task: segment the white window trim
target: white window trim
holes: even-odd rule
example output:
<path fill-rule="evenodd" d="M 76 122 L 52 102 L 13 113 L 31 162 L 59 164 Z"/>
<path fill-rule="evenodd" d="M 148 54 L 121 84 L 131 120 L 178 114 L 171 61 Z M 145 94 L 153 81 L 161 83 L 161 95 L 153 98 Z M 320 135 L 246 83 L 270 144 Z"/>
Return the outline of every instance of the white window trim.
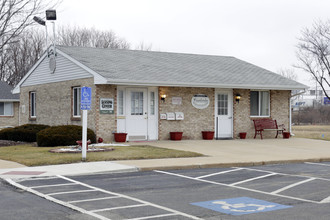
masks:
<path fill-rule="evenodd" d="M 30 113 L 30 118 L 35 118 L 37 117 L 36 110 L 36 92 L 30 92 L 30 111 L 29 115 Z M 32 112 L 32 107 L 34 110 L 34 115 L 32 115 L 33 111 Z M 32 94 L 34 94 L 33 97 L 33 104 L 32 101 Z"/>
<path fill-rule="evenodd" d="M 74 95 L 75 97 L 75 89 L 79 89 L 80 87 L 80 93 L 81 91 L 81 87 L 77 86 L 76 87 L 72 87 L 72 117 L 75 118 L 81 118 L 80 104 L 79 104 L 80 102 L 78 98 L 77 101 L 76 106 L 74 102 L 75 98 Z M 79 111 L 79 115 L 75 115 L 74 112 L 75 114 L 75 108 L 77 108 L 77 114 Z"/>
<path fill-rule="evenodd" d="M 270 91 L 268 90 L 250 90 L 250 92 L 255 91 L 253 92 L 258 92 L 258 107 L 259 105 L 258 113 L 259 115 L 250 115 L 251 118 L 266 118 L 270 117 L 270 110 L 271 112 L 270 106 L 271 108 L 270 103 L 270 99 L 271 99 L 270 95 Z M 260 92 L 268 92 L 269 94 L 268 107 L 269 105 L 268 115 L 262 115 L 261 117 L 260 113 L 261 111 L 260 107 L 261 108 Z M 250 101 L 250 106 L 251 104 L 251 99 Z M 249 113 L 251 114 L 251 112 Z"/>

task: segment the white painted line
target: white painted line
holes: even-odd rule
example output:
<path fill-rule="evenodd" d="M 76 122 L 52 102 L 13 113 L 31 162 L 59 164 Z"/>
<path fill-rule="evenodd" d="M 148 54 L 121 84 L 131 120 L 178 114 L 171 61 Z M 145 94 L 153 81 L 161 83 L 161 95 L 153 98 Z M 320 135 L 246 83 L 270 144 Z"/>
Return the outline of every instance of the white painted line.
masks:
<path fill-rule="evenodd" d="M 155 204 L 142 200 L 132 197 L 126 195 L 113 192 L 107 191 L 103 189 L 92 186 L 81 182 L 76 181 L 67 177 L 62 176 L 60 175 L 56 175 L 60 178 L 67 180 L 71 182 L 77 183 L 81 185 L 92 189 L 98 191 L 108 194 L 120 196 L 120 197 L 128 199 L 141 203 L 154 207 L 165 210 L 169 212 L 175 213 L 175 214 L 187 217 L 192 219 L 196 219 L 200 220 L 200 218 L 178 211 L 162 206 Z"/>
<path fill-rule="evenodd" d="M 87 192 L 96 191 L 98 190 L 80 190 L 76 191 L 72 191 L 60 192 L 47 194 L 45 194 L 49 196 L 56 195 L 67 194 L 78 193 Z"/>
<path fill-rule="evenodd" d="M 81 200 L 69 201 L 66 203 L 76 203 L 87 202 L 92 201 L 105 200 L 109 199 L 120 198 L 120 196 L 113 196 L 109 197 L 105 197 L 99 198 L 89 199 Z"/>
<path fill-rule="evenodd" d="M 237 182 L 230 184 L 229 185 L 229 186 L 233 186 L 248 182 L 253 181 L 259 179 L 265 178 L 271 176 L 278 175 L 274 173 L 271 173 L 269 174 L 257 177 L 252 178 Z"/>
<path fill-rule="evenodd" d="M 237 168 L 235 169 L 229 170 L 215 173 L 211 174 L 198 177 L 195 178 L 197 179 L 201 179 L 212 176 L 223 174 L 236 171 L 241 170 L 243 169 L 241 168 Z"/>
<path fill-rule="evenodd" d="M 329 166 L 330 168 L 330 164 L 316 163 L 309 162 L 305 162 L 305 164 L 315 165 L 324 166 Z"/>
<path fill-rule="evenodd" d="M 330 196 L 326 198 L 319 202 L 322 203 L 329 203 L 330 201 Z"/>
<path fill-rule="evenodd" d="M 126 206 L 118 207 L 108 208 L 93 210 L 89 210 L 94 213 L 97 212 L 110 211 L 110 210 L 125 209 L 138 207 L 149 206 L 146 204 L 139 204 L 135 205 Z"/>
<path fill-rule="evenodd" d="M 294 187 L 305 183 L 309 182 L 313 180 L 315 180 L 315 178 L 311 178 L 298 182 L 294 183 L 280 189 L 276 190 L 270 193 L 273 194 L 277 194 L 281 192 Z"/>
<path fill-rule="evenodd" d="M 240 189 L 248 191 L 260 193 L 268 195 L 276 196 L 280 197 L 287 198 L 295 200 L 307 202 L 319 204 L 321 202 L 311 200 L 303 199 L 289 196 L 278 194 L 272 194 L 268 192 L 261 191 L 238 186 L 231 186 L 227 184 L 220 183 L 206 180 L 201 179 L 197 179 L 195 178 L 182 175 L 168 172 L 156 170 L 153 171 L 156 172 L 165 174 L 179 177 L 189 179 L 203 182 L 211 184 L 225 186 Z"/>
<path fill-rule="evenodd" d="M 28 187 L 26 187 L 18 183 L 17 183 L 10 179 L 5 179 L 8 183 L 16 187 L 34 194 L 40 197 L 64 206 L 85 214 L 92 216 L 101 220 L 112 220 L 110 219 L 105 217 L 88 211 L 81 208 L 54 198 L 39 192 L 35 190 Z"/>
<path fill-rule="evenodd" d="M 17 180 L 14 181 L 18 182 L 16 183 L 25 181 L 30 180 L 28 181 L 32 180 L 34 181 L 35 180 L 46 180 L 53 179 L 57 179 L 58 177 L 51 176 L 49 177 L 36 177 L 30 178 L 32 177 L 26 178 L 21 178 Z"/>
<path fill-rule="evenodd" d="M 280 175 L 287 176 L 298 177 L 307 178 L 311 178 L 311 176 L 290 174 L 282 173 L 274 172 L 272 171 L 262 170 L 250 168 L 243 168 L 241 169 L 250 170 L 262 172 L 273 173 Z M 319 177 L 312 177 L 319 180 L 330 181 L 330 179 L 323 178 Z"/>
<path fill-rule="evenodd" d="M 61 186 L 74 185 L 78 185 L 75 183 L 67 183 L 63 184 L 59 184 L 47 185 L 43 185 L 31 187 L 30 188 L 34 189 L 39 188 L 43 188 L 52 187 Z"/>
<path fill-rule="evenodd" d="M 151 216 L 137 218 L 129 219 L 126 220 L 137 220 L 152 219 L 159 218 L 171 216 L 177 215 L 173 213 L 172 215 L 172 213 L 170 214 L 157 215 Z"/>

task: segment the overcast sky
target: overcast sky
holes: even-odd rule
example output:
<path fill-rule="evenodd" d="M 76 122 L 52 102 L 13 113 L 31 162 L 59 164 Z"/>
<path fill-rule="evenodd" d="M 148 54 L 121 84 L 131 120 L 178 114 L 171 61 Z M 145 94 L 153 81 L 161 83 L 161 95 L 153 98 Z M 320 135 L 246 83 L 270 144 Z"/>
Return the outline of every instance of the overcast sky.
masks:
<path fill-rule="evenodd" d="M 316 21 L 330 19 L 330 1 L 321 0 L 187 0 L 64 0 L 57 9 L 57 25 L 76 25 L 84 27 L 92 27 L 103 30 L 112 30 L 119 36 L 125 38 L 133 47 L 141 42 L 152 45 L 152 50 L 160 51 L 186 53 L 233 56 L 269 70 L 275 72 L 282 68 L 293 68 L 292 65 L 298 63 L 295 54 L 297 40 L 303 27 L 309 27 Z M 312 86 L 316 84 L 309 82 L 310 76 L 295 68 L 299 81 Z"/>

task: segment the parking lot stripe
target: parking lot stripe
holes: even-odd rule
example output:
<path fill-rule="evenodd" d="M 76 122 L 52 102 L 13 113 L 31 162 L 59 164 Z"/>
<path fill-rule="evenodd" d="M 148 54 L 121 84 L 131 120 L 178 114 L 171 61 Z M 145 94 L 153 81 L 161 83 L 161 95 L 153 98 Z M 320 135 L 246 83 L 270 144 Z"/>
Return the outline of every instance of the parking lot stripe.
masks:
<path fill-rule="evenodd" d="M 85 190 L 71 191 L 60 192 L 47 194 L 45 195 L 51 196 L 56 195 L 67 194 L 78 193 L 85 192 L 98 191 L 93 189 L 92 189 L 90 190 Z"/>
<path fill-rule="evenodd" d="M 82 200 L 68 201 L 68 203 L 76 203 L 87 202 L 92 201 L 105 200 L 109 199 L 120 198 L 120 196 L 113 196 L 109 197 L 104 197 L 100 198 L 88 199 Z"/>
<path fill-rule="evenodd" d="M 198 217 L 181 212 L 173 209 L 162 206 L 152 203 L 142 200 L 132 197 L 126 195 L 108 191 L 103 189 L 92 186 L 63 176 L 59 175 L 56 175 L 60 178 L 67 180 L 71 182 L 77 183 L 88 188 L 90 188 L 96 191 L 99 191 L 108 194 L 120 196 L 120 197 L 128 199 L 141 203 L 154 207 L 165 210 L 166 211 L 177 214 L 178 215 L 184 216 L 188 218 L 199 220 L 201 219 Z"/>
<path fill-rule="evenodd" d="M 248 179 L 234 183 L 228 185 L 230 186 L 233 186 L 248 182 L 259 179 L 265 178 L 271 176 L 278 175 L 274 173 L 272 173 L 265 175 L 261 176 Z"/>
<path fill-rule="evenodd" d="M 326 166 L 330 166 L 330 164 L 317 163 L 309 162 L 305 162 L 305 164 L 315 165 Z"/>
<path fill-rule="evenodd" d="M 299 198 L 295 197 L 278 194 L 271 194 L 271 193 L 258 190 L 252 189 L 247 188 L 238 186 L 231 186 L 228 184 L 220 183 L 206 180 L 202 179 L 198 179 L 191 177 L 169 172 L 164 171 L 154 170 L 154 172 L 162 173 L 165 174 L 179 177 L 189 179 L 203 182 L 211 184 L 225 186 L 240 189 L 248 191 L 255 192 L 263 194 L 275 196 L 292 199 L 295 200 L 302 201 L 306 202 L 319 204 L 321 202 L 316 201 Z"/>
<path fill-rule="evenodd" d="M 145 217 L 144 217 L 129 219 L 126 220 L 141 220 L 150 219 L 161 218 L 163 217 L 174 216 L 178 214 L 171 213 L 169 214 L 157 215 Z"/>
<path fill-rule="evenodd" d="M 276 190 L 270 193 L 273 194 L 277 194 L 281 192 L 296 186 L 309 182 L 316 179 L 317 178 L 311 178 L 298 182 L 294 183 L 280 189 Z"/>
<path fill-rule="evenodd" d="M 329 203 L 330 201 L 330 196 L 326 198 L 321 201 L 320 203 Z"/>
<path fill-rule="evenodd" d="M 36 189 L 37 188 L 41 188 L 54 187 L 61 186 L 74 185 L 78 185 L 74 183 L 66 183 L 64 184 L 59 184 L 47 185 L 43 185 L 31 187 L 30 188 Z"/>
<path fill-rule="evenodd" d="M 92 213 L 99 212 L 108 211 L 121 209 L 125 209 L 139 207 L 148 206 L 150 205 L 144 204 L 136 204 L 138 205 L 123 206 L 119 207 L 107 208 L 94 210 L 90 210 L 90 212 L 94 212 Z"/>
<path fill-rule="evenodd" d="M 11 179 L 9 178 L 8 178 L 4 180 L 8 181 L 7 182 L 16 187 L 34 194 L 42 198 L 44 198 L 55 203 L 59 204 L 77 211 L 82 213 L 85 214 L 92 216 L 101 220 L 112 220 L 110 219 L 105 217 L 97 214 L 97 213 L 90 212 L 86 210 L 68 203 L 62 201 L 52 197 L 39 192 L 35 190 L 17 183 Z"/>
<path fill-rule="evenodd" d="M 197 179 L 201 179 L 212 176 L 223 174 L 236 171 L 241 170 L 243 169 L 241 168 L 238 168 L 230 170 L 214 173 L 198 177 L 195 178 Z"/>

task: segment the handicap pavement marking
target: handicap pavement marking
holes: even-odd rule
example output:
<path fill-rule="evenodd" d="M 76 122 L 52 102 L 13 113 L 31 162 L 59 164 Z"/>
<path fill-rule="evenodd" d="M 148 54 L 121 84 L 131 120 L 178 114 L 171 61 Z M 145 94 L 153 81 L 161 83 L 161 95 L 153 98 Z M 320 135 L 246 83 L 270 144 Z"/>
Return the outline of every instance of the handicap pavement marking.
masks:
<path fill-rule="evenodd" d="M 191 205 L 199 206 L 205 208 L 213 210 L 219 212 L 232 215 L 239 215 L 250 214 L 254 213 L 271 211 L 288 208 L 290 208 L 293 206 L 288 206 L 255 199 L 247 197 L 241 197 L 237 198 L 233 198 L 220 200 L 207 201 L 194 203 L 191 203 Z"/>

